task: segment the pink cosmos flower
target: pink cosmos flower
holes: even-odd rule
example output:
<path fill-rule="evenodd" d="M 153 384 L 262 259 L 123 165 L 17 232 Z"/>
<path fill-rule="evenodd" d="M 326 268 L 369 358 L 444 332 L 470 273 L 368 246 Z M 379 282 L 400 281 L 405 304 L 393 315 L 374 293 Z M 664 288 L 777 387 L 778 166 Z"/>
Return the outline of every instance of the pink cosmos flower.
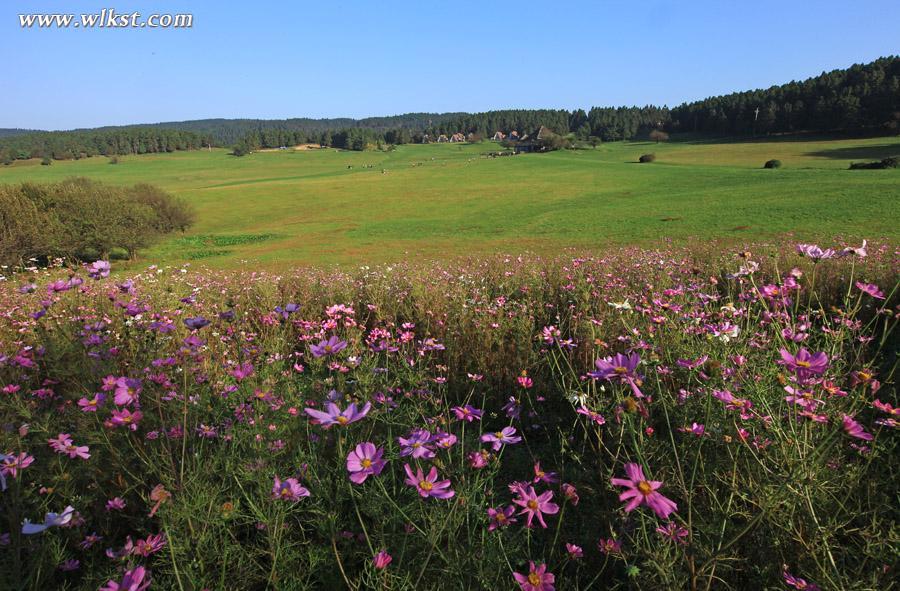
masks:
<path fill-rule="evenodd" d="M 868 284 L 860 282 L 856 282 L 855 284 L 858 289 L 872 297 L 876 299 L 885 299 L 885 295 L 879 288 L 876 284 Z"/>
<path fill-rule="evenodd" d="M 796 248 L 797 252 L 802 256 L 805 256 L 814 260 L 815 261 L 831 258 L 835 256 L 835 251 L 832 249 L 821 249 L 818 245 L 802 244 L 798 244 Z"/>
<path fill-rule="evenodd" d="M 137 401 L 142 388 L 140 379 L 133 379 L 125 377 L 119 377 L 115 384 L 114 397 L 114 403 L 119 406 L 129 405 Z"/>
<path fill-rule="evenodd" d="M 516 435 L 516 428 L 509 426 L 500 431 L 483 434 L 480 441 L 491 443 L 494 451 L 499 451 L 503 444 L 514 444 L 521 441 L 521 437 Z"/>
<path fill-rule="evenodd" d="M 804 579 L 791 575 L 787 569 L 787 565 L 783 565 L 783 577 L 786 584 L 790 586 L 802 591 L 820 591 L 820 589 L 817 585 L 808 582 Z"/>
<path fill-rule="evenodd" d="M 369 442 L 364 442 L 357 445 L 354 450 L 348 454 L 346 462 L 347 469 L 350 474 L 349 479 L 356 484 L 361 484 L 367 479 L 369 475 L 377 475 L 381 473 L 387 462 L 382 459 L 383 455 L 383 450 L 378 448 L 373 444 Z"/>
<path fill-rule="evenodd" d="M 98 408 L 102 405 L 106 398 L 107 397 L 103 394 L 98 393 L 93 396 L 93 398 L 89 399 L 85 397 L 80 398 L 77 403 L 83 412 L 96 412 Z"/>
<path fill-rule="evenodd" d="M 536 462 L 534 466 L 534 471 L 535 475 L 533 481 L 534 484 L 539 484 L 537 483 L 543 482 L 548 484 L 552 484 L 558 482 L 557 474 L 554 472 L 548 472 L 544 471 L 541 467 L 540 462 Z"/>
<path fill-rule="evenodd" d="M 628 384 L 632 389 L 636 397 L 643 397 L 643 394 L 639 388 L 642 382 L 642 378 L 635 373 L 636 368 L 640 363 L 640 356 L 636 353 L 625 355 L 619 353 L 614 356 L 595 360 L 596 371 L 588 372 L 588 376 L 595 379 L 604 379 L 616 383 Z"/>
<path fill-rule="evenodd" d="M 577 506 L 579 502 L 579 496 L 576 487 L 568 483 L 563 483 L 561 489 L 566 500 L 568 500 L 573 506 Z"/>
<path fill-rule="evenodd" d="M 135 432 L 143 415 L 141 411 L 136 411 L 132 412 L 126 408 L 122 410 L 116 410 L 112 411 L 112 415 L 109 421 L 112 426 L 123 426 Z"/>
<path fill-rule="evenodd" d="M 147 557 L 161 550 L 166 544 L 166 539 L 164 534 L 149 535 L 146 539 L 140 539 L 134 543 L 131 552 L 133 555 L 137 555 Z"/>
<path fill-rule="evenodd" d="M 519 515 L 526 515 L 526 527 L 532 527 L 532 522 L 535 516 L 543 528 L 547 527 L 543 517 L 544 513 L 552 515 L 559 511 L 559 506 L 549 501 L 553 498 L 553 491 L 546 491 L 540 495 L 537 495 L 533 487 L 528 485 L 527 489 L 523 487 L 518 487 L 518 493 L 519 497 L 513 500 L 514 503 L 522 508 Z"/>
<path fill-rule="evenodd" d="M 333 334 L 329 339 L 320 341 L 317 345 L 310 346 L 310 350 L 316 358 L 320 358 L 324 356 L 335 354 L 341 351 L 347 347 L 347 342 L 340 339 Z"/>
<path fill-rule="evenodd" d="M 520 586 L 521 591 L 554 591 L 555 576 L 551 573 L 547 572 L 547 567 L 544 563 L 537 567 L 534 562 L 530 560 L 529 565 L 529 573 L 526 575 L 514 572 L 513 576 Z"/>
<path fill-rule="evenodd" d="M 427 476 L 424 475 L 421 468 L 417 468 L 415 475 L 408 463 L 403 466 L 407 475 L 406 484 L 415 487 L 420 496 L 424 498 L 432 497 L 442 499 L 447 499 L 455 496 L 455 491 L 449 488 L 451 484 L 449 480 L 438 481 L 438 476 L 437 469 L 432 466 Z"/>
<path fill-rule="evenodd" d="M 89 459 L 90 455 L 88 446 L 75 446 L 69 434 L 60 433 L 57 438 L 48 440 L 49 446 L 58 453 L 67 455 L 72 459 L 76 458 Z"/>
<path fill-rule="evenodd" d="M 132 570 L 126 571 L 125 575 L 119 582 L 112 580 L 108 581 L 104 586 L 100 588 L 100 591 L 144 591 L 149 588 L 151 581 L 149 577 L 149 571 L 146 571 L 144 567 L 138 566 Z"/>
<path fill-rule="evenodd" d="M 458 420 L 464 420 L 468 422 L 472 422 L 475 420 L 480 420 L 482 416 L 483 412 L 467 404 L 464 406 L 456 406 L 451 409 Z"/>
<path fill-rule="evenodd" d="M 126 505 L 125 501 L 119 497 L 115 497 L 115 498 L 108 500 L 105 506 L 106 511 L 111 511 L 124 509 Z"/>
<path fill-rule="evenodd" d="M 606 539 L 601 539 L 598 543 L 598 550 L 602 553 L 607 555 L 614 554 L 620 554 L 622 549 L 622 543 L 614 538 L 608 538 Z"/>
<path fill-rule="evenodd" d="M 392 556 L 384 550 L 380 550 L 373 558 L 373 564 L 376 569 L 381 570 L 385 569 L 392 561 Z"/>
<path fill-rule="evenodd" d="M 365 417 L 371 408 L 371 403 L 367 402 L 361 409 L 357 410 L 356 403 L 351 403 L 343 412 L 334 402 L 329 402 L 326 406 L 328 412 L 324 412 L 311 408 L 305 408 L 304 412 L 312 418 L 314 424 L 321 424 L 324 428 L 328 428 L 334 425 L 344 426 L 360 420 Z"/>
<path fill-rule="evenodd" d="M 565 545 L 567 553 L 570 559 L 579 559 L 583 557 L 583 550 L 580 546 L 570 543 L 566 543 Z"/>
<path fill-rule="evenodd" d="M 804 348 L 801 348 L 796 355 L 792 355 L 783 347 L 780 351 L 781 359 L 780 363 L 792 371 L 801 379 L 805 379 L 814 376 L 822 375 L 828 367 L 828 357 L 826 353 L 822 352 L 812 354 Z"/>
<path fill-rule="evenodd" d="M 401 447 L 400 457 L 411 457 L 415 459 L 422 458 L 430 459 L 436 455 L 431 446 L 432 439 L 432 434 L 424 429 L 416 429 L 410 433 L 409 437 L 398 437 L 397 440 Z"/>
<path fill-rule="evenodd" d="M 304 487 L 300 485 L 299 481 L 295 478 L 288 478 L 283 481 L 277 476 L 275 476 L 271 495 L 273 499 L 295 502 L 299 501 L 301 498 L 310 496 L 310 492 Z"/>
<path fill-rule="evenodd" d="M 664 526 L 660 526 L 656 528 L 656 532 L 663 536 L 666 539 L 674 543 L 684 545 L 688 543 L 686 539 L 690 533 L 687 529 L 678 525 L 674 521 L 670 521 Z"/>
<path fill-rule="evenodd" d="M 653 510 L 657 516 L 663 519 L 667 519 L 671 513 L 677 511 L 677 504 L 656 491 L 664 484 L 660 481 L 648 481 L 645 477 L 641 466 L 635 463 L 627 463 L 625 469 L 628 479 L 612 478 L 611 483 L 616 486 L 627 487 L 627 490 L 620 494 L 619 501 L 628 501 L 624 511 L 629 512 L 644 504 Z"/>
<path fill-rule="evenodd" d="M 864 430 L 863 426 L 852 417 L 848 415 L 844 414 L 842 420 L 842 424 L 843 428 L 848 435 L 852 437 L 867 441 L 871 441 L 874 436 Z"/>
<path fill-rule="evenodd" d="M 499 528 L 503 528 L 517 521 L 514 517 L 515 507 L 511 505 L 500 508 L 501 509 L 489 508 L 487 511 L 490 522 L 488 527 L 488 531 L 493 531 Z"/>
<path fill-rule="evenodd" d="M 583 406 L 582 406 L 577 409 L 576 413 L 584 415 L 591 419 L 594 423 L 601 426 L 606 423 L 605 419 L 600 413 L 591 410 Z"/>
<path fill-rule="evenodd" d="M 7 454 L 0 454 L 0 475 L 4 476 L 10 476 L 17 479 L 19 471 L 28 467 L 33 463 L 35 458 L 29 455 L 25 452 L 21 452 L 17 455 Z"/>

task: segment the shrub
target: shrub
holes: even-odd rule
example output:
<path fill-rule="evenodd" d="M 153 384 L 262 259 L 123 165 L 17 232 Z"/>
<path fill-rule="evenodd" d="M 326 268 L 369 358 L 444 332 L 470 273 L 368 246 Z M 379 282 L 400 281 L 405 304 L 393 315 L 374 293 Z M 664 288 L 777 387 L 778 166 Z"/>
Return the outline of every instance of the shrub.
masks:
<path fill-rule="evenodd" d="M 764 168 L 769 169 L 776 169 L 781 167 L 782 165 L 781 161 L 776 159 L 773 159 L 768 161 L 764 164 Z"/>
<path fill-rule="evenodd" d="M 879 169 L 890 169 L 897 168 L 900 161 L 900 157 L 889 157 L 879 161 L 864 163 L 851 163 L 849 167 L 850 170 Z"/>
<path fill-rule="evenodd" d="M 44 157 L 41 162 L 41 165 L 48 166 L 52 164 L 52 161 L 50 157 Z"/>
<path fill-rule="evenodd" d="M 109 164 L 114 165 L 119 163 L 118 157 L 116 156 L 114 156 L 109 159 Z"/>
<path fill-rule="evenodd" d="M 647 154 L 644 154 L 640 156 L 639 161 L 641 163 L 650 163 L 655 162 L 656 158 L 655 154 L 651 153 Z"/>

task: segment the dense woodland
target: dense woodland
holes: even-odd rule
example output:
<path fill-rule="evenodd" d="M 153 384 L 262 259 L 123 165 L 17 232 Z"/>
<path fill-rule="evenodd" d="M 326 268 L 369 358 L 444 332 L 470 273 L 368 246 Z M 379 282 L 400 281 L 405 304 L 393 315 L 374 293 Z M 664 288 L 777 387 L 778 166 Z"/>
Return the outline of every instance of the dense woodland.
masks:
<path fill-rule="evenodd" d="M 874 133 L 897 133 L 900 129 L 900 56 L 890 56 L 868 63 L 828 72 L 803 81 L 709 98 L 675 107 L 595 107 L 588 110 L 501 110 L 478 113 L 419 113 L 361 119 L 287 119 L 283 120 L 215 119 L 58 132 L 0 134 L 0 158 L 3 162 L 32 157 L 67 159 L 95 155 L 135 154 L 190 149 L 208 145 L 233 147 L 237 156 L 259 149 L 313 143 L 344 149 L 363 150 L 389 145 L 430 141 L 459 132 L 481 139 L 491 138 L 495 132 L 527 134 L 544 125 L 558 135 L 595 142 L 646 138 L 655 130 L 727 136 L 763 135 L 798 132 L 864 131 Z"/>

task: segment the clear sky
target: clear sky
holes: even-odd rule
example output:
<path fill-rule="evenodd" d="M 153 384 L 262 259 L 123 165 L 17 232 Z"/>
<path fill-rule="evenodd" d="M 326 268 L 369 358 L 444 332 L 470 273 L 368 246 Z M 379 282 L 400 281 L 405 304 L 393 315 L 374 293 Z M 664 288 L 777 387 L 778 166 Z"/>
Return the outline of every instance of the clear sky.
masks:
<path fill-rule="evenodd" d="M 280 118 L 388 115 L 409 112 L 479 111 L 503 108 L 557 108 L 678 103 L 721 93 L 768 86 L 900 52 L 900 3 L 893 1 L 644 0 L 616 1 L 464 1 L 318 0 L 233 2 L 229 1 L 108 0 L 98 1 L 3 0 L 0 4 L 0 127 L 53 129 L 219 117 Z M 90 13 L 113 7 L 118 13 L 193 13 L 192 29 L 22 29 L 19 24 L 19 13 Z"/>

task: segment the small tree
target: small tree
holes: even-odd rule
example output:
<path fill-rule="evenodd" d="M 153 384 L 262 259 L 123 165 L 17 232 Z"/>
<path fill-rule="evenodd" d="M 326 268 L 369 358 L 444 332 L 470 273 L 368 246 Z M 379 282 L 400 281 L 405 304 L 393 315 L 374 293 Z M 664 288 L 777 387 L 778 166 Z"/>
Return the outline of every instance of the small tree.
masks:
<path fill-rule="evenodd" d="M 41 163 L 41 165 L 48 166 L 52 164 L 52 161 L 50 157 L 45 156 L 42 160 Z"/>
<path fill-rule="evenodd" d="M 600 138 L 596 136 L 590 136 L 588 140 L 589 144 L 595 149 L 601 142 L 601 138 Z"/>
<path fill-rule="evenodd" d="M 649 138 L 657 143 L 661 141 L 666 141 L 669 139 L 669 135 L 664 131 L 658 129 L 654 129 L 649 133 Z"/>

